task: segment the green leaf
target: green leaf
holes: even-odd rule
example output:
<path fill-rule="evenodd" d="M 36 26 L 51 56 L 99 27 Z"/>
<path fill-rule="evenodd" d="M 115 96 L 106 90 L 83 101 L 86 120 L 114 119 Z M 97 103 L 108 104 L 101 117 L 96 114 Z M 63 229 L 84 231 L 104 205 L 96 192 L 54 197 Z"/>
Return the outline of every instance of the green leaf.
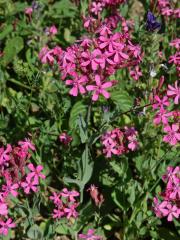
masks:
<path fill-rule="evenodd" d="M 2 30 L 1 28 L 0 39 L 0 40 L 4 39 L 11 31 L 12 33 L 13 27 L 12 25 L 6 25 Z"/>
<path fill-rule="evenodd" d="M 85 117 L 85 116 L 87 112 L 87 106 L 81 101 L 79 101 L 75 103 L 72 108 L 70 114 L 69 122 L 69 126 L 72 130 L 73 129 L 77 127 L 77 121 L 80 115 L 83 117 Z"/>
<path fill-rule="evenodd" d="M 31 226 L 27 232 L 27 235 L 29 238 L 34 240 L 37 239 L 37 240 L 42 238 L 42 234 L 43 235 L 41 230 L 38 225 L 33 225 L 32 228 Z"/>
<path fill-rule="evenodd" d="M 121 89 L 118 89 L 111 92 L 111 98 L 112 100 L 116 105 L 118 109 L 124 111 L 122 112 L 127 111 L 131 109 L 133 105 L 133 99 L 126 91 Z"/>
<path fill-rule="evenodd" d="M 57 228 L 55 230 L 56 233 L 60 234 L 67 235 L 69 232 L 68 228 L 66 224 L 59 224 Z"/>
<path fill-rule="evenodd" d="M 6 65 L 11 62 L 16 55 L 23 49 L 24 45 L 23 38 L 19 37 L 15 37 L 10 39 L 9 38 L 6 42 L 6 45 L 4 49 L 3 64 Z"/>

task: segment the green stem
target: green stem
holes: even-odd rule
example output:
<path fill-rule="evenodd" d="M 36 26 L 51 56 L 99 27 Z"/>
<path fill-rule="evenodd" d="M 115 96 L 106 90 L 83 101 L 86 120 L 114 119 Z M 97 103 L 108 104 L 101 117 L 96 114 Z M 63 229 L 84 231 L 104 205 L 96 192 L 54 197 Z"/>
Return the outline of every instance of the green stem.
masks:
<path fill-rule="evenodd" d="M 7 81 L 11 82 L 22 87 L 32 91 L 37 91 L 34 89 L 31 88 L 33 87 L 30 87 L 14 79 L 7 79 Z"/>

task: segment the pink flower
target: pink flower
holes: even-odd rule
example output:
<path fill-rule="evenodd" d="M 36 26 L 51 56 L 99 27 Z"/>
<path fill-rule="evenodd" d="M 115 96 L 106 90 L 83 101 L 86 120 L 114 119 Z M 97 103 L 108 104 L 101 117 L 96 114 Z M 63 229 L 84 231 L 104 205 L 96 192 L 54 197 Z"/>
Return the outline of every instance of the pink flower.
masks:
<path fill-rule="evenodd" d="M 100 43 L 99 45 L 100 49 L 104 49 L 104 48 L 108 47 L 108 50 L 111 52 L 113 52 L 114 49 L 116 49 L 116 47 L 122 47 L 122 43 L 118 42 L 119 38 L 120 38 L 118 33 L 116 33 L 113 35 L 108 37 L 102 36 L 99 37 Z"/>
<path fill-rule="evenodd" d="M 72 217 L 77 218 L 78 214 L 78 211 L 77 213 L 76 209 L 78 205 L 77 203 L 74 203 L 69 206 L 65 208 L 64 207 L 64 211 L 67 215 L 67 219 L 70 219 Z"/>
<path fill-rule="evenodd" d="M 0 234 L 1 234 L 5 236 L 9 235 L 8 234 L 8 230 L 11 228 L 17 227 L 16 226 L 16 224 L 12 222 L 12 219 L 10 218 L 8 218 L 6 222 L 1 220 L 0 223 Z"/>
<path fill-rule="evenodd" d="M 50 196 L 50 200 L 52 200 L 53 201 L 55 205 L 60 206 L 62 206 L 62 200 L 60 199 L 61 193 L 57 194 L 56 192 L 51 193 L 54 195 Z"/>
<path fill-rule="evenodd" d="M 92 2 L 91 12 L 95 14 L 96 15 L 100 12 L 102 11 L 102 4 L 100 3 Z"/>
<path fill-rule="evenodd" d="M 101 94 L 107 99 L 111 96 L 110 95 L 105 89 L 110 87 L 112 86 L 112 82 L 109 81 L 109 82 L 102 83 L 99 75 L 95 75 L 95 79 L 96 85 L 94 86 L 95 85 L 90 85 L 86 86 L 87 91 L 93 91 L 93 95 L 92 99 L 93 101 L 97 101 L 99 97 L 100 93 Z"/>
<path fill-rule="evenodd" d="M 29 194 L 32 189 L 33 192 L 37 192 L 37 187 L 38 183 L 35 178 L 32 182 L 32 178 L 29 176 L 27 176 L 26 179 L 26 181 L 21 183 L 21 185 L 24 189 L 24 192 L 27 194 Z"/>
<path fill-rule="evenodd" d="M 74 87 L 70 90 L 69 94 L 73 96 L 77 96 L 79 91 L 82 94 L 84 94 L 86 91 L 83 85 L 88 81 L 86 76 L 80 76 L 75 72 L 71 74 L 74 78 L 72 80 L 70 79 L 66 80 L 66 85 L 71 85 Z"/>
<path fill-rule="evenodd" d="M 130 136 L 128 137 L 129 143 L 128 144 L 128 148 L 133 151 L 137 149 L 138 147 L 138 143 L 137 139 L 135 135 Z"/>
<path fill-rule="evenodd" d="M 176 52 L 174 55 L 170 56 L 169 61 L 169 63 L 174 63 L 172 64 L 178 65 L 180 62 L 180 52 Z"/>
<path fill-rule="evenodd" d="M 94 71 L 97 70 L 99 65 L 103 62 L 102 58 L 102 54 L 100 50 L 98 49 L 96 49 L 92 51 L 92 53 L 88 51 L 84 52 L 82 52 L 81 56 L 83 56 L 81 57 L 85 59 L 81 62 L 81 66 L 84 67 L 88 67 L 86 66 L 91 65 L 93 71 L 94 69 Z"/>
<path fill-rule="evenodd" d="M 25 9 L 25 14 L 31 16 L 33 12 L 33 8 L 31 7 L 29 7 Z"/>
<path fill-rule="evenodd" d="M 179 126 L 176 124 L 172 124 L 172 126 L 166 125 L 168 126 L 164 127 L 164 131 L 167 133 L 169 133 L 163 137 L 163 141 L 169 143 L 171 145 L 176 145 L 179 140 L 180 142 L 180 133 L 178 132 L 179 130 Z"/>
<path fill-rule="evenodd" d="M 11 156 L 10 158 L 10 153 L 12 152 L 12 148 L 10 144 L 7 144 L 7 147 L 5 151 L 4 148 L 0 148 L 0 165 L 6 165 L 9 163 L 6 163 L 10 160 Z"/>
<path fill-rule="evenodd" d="M 153 108 L 156 109 L 160 108 L 161 109 L 165 108 L 164 107 L 165 105 L 166 107 L 170 105 L 169 100 L 168 102 L 168 97 L 166 96 L 164 96 L 161 100 L 157 94 L 154 98 L 155 102 L 156 101 L 154 105 L 153 103 Z"/>
<path fill-rule="evenodd" d="M 172 112 L 166 112 L 166 110 L 162 108 L 157 113 L 155 116 L 153 121 L 155 125 L 157 125 L 161 123 L 161 122 L 165 125 L 169 124 L 168 123 L 168 119 L 171 115 L 172 117 Z"/>
<path fill-rule="evenodd" d="M 54 51 L 52 50 L 48 50 L 50 49 L 46 46 L 47 47 L 43 47 L 40 52 L 38 56 L 40 60 L 43 64 L 50 63 L 48 64 L 53 64 L 54 62 L 54 56 L 53 58 Z"/>
<path fill-rule="evenodd" d="M 0 215 L 2 215 L 6 216 L 8 213 L 8 208 L 6 203 L 4 203 L 0 202 Z"/>
<path fill-rule="evenodd" d="M 159 210 L 159 205 L 160 205 L 159 201 L 157 197 L 154 197 L 153 200 L 153 206 L 154 204 L 153 209 L 157 217 L 161 218 L 162 217 L 162 213 L 160 209 Z"/>
<path fill-rule="evenodd" d="M 142 73 L 139 67 L 140 66 L 135 66 L 134 68 L 130 68 L 131 70 L 130 71 L 130 75 L 135 81 L 139 80 L 139 79 L 142 75 Z"/>
<path fill-rule="evenodd" d="M 65 212 L 61 209 L 57 208 L 59 209 L 54 209 L 53 212 L 53 218 L 57 219 L 61 219 L 65 214 Z"/>
<path fill-rule="evenodd" d="M 23 150 L 28 151 L 30 149 L 33 151 L 35 151 L 35 146 L 34 145 L 30 140 L 30 139 L 25 138 L 25 141 L 19 141 L 18 143 L 21 147 Z"/>
<path fill-rule="evenodd" d="M 102 237 L 100 236 L 94 235 L 95 231 L 94 229 L 89 229 L 87 233 L 88 234 L 79 234 L 79 238 L 81 239 L 92 240 L 102 240 Z"/>
<path fill-rule="evenodd" d="M 18 195 L 17 189 L 19 188 L 19 184 L 15 183 L 14 185 L 11 181 L 7 181 L 6 183 L 7 184 L 2 186 L 2 190 L 8 194 L 12 194 L 12 196 L 17 197 Z"/>
<path fill-rule="evenodd" d="M 167 207 L 168 214 L 166 215 L 168 215 L 167 219 L 168 221 L 172 221 L 173 219 L 173 217 L 178 218 L 180 213 L 180 212 L 177 207 L 178 206 L 173 205 L 172 206 L 169 202 L 166 207 Z"/>
<path fill-rule="evenodd" d="M 179 49 L 180 47 L 180 38 L 176 38 L 178 39 L 175 39 L 170 42 L 170 46 L 172 46 L 176 48 L 177 49 Z"/>
<path fill-rule="evenodd" d="M 58 31 L 57 30 L 56 26 L 54 25 L 49 28 L 49 33 L 52 35 L 56 35 Z"/>
<path fill-rule="evenodd" d="M 65 132 L 64 132 L 60 134 L 59 137 L 60 142 L 61 142 L 66 145 L 67 145 L 72 141 L 72 137 L 70 136 Z"/>
<path fill-rule="evenodd" d="M 29 164 L 28 165 L 29 170 L 31 170 L 31 172 L 27 175 L 31 178 L 35 177 L 34 178 L 34 181 L 38 183 L 39 183 L 39 178 L 45 179 L 46 177 L 45 175 L 40 172 L 43 170 L 43 166 L 41 165 L 36 166 L 38 167 L 33 167 L 35 166 L 31 163 Z"/>
<path fill-rule="evenodd" d="M 68 191 L 67 187 L 66 189 L 65 187 L 61 192 L 61 196 L 68 198 L 69 198 L 69 201 L 75 202 L 76 201 L 74 197 L 78 197 L 79 196 L 79 192 L 75 191 Z"/>
<path fill-rule="evenodd" d="M 170 85 L 168 85 L 167 95 L 171 97 L 176 97 L 174 99 L 174 103 L 177 104 L 179 104 L 180 102 L 180 87 L 178 87 L 178 81 L 175 82 L 175 87 L 174 87 Z"/>

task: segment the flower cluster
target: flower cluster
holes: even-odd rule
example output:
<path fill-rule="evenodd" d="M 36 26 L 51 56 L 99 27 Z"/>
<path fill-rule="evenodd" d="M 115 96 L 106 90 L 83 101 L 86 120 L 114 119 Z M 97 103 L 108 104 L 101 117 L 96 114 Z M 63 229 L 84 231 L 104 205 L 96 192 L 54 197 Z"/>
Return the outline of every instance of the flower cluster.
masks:
<path fill-rule="evenodd" d="M 157 111 L 154 118 L 154 124 L 156 125 L 163 124 L 163 129 L 166 134 L 163 138 L 163 141 L 168 143 L 171 145 L 176 145 L 180 140 L 180 112 L 179 110 L 169 111 L 167 109 L 168 106 L 170 106 L 170 100 L 172 97 L 174 104 L 174 105 L 178 105 L 180 102 L 180 87 L 178 87 L 178 81 L 176 81 L 174 86 L 168 85 L 168 88 L 165 96 L 159 97 L 157 94 L 154 98 L 153 110 L 157 110 Z"/>
<path fill-rule="evenodd" d="M 157 217 L 161 218 L 166 216 L 168 221 L 172 221 L 174 217 L 175 218 L 179 218 L 180 212 L 180 167 L 178 166 L 174 168 L 174 167 L 169 166 L 165 175 L 162 176 L 163 181 L 166 182 L 166 188 L 164 192 L 160 194 L 162 201 L 159 201 L 157 197 L 154 198 L 154 204 L 153 208 L 155 213 Z"/>
<path fill-rule="evenodd" d="M 180 8 L 176 9 L 173 9 L 171 6 L 171 4 L 169 0 L 158 0 L 158 8 L 160 12 L 163 16 L 169 17 L 180 18 Z"/>
<path fill-rule="evenodd" d="M 69 191 L 67 190 L 69 189 L 65 188 L 59 193 L 53 192 L 51 197 L 50 195 L 50 200 L 52 200 L 55 206 L 54 210 L 52 215 L 54 219 L 60 219 L 63 217 L 67 218 L 68 219 L 73 218 L 77 218 L 78 217 L 78 213 L 76 210 L 79 204 L 76 200 L 76 199 L 74 198 L 79 196 L 79 192 L 72 190 L 74 191 Z"/>
<path fill-rule="evenodd" d="M 32 163 L 28 163 L 31 156 L 30 150 L 35 152 L 35 147 L 28 138 L 23 141 L 19 141 L 17 146 L 14 147 L 9 144 L 8 143 L 6 148 L 2 147 L 0 149 L 0 175 L 2 179 L 1 183 L 2 183 L 0 191 L 0 234 L 7 235 L 8 233 L 8 229 L 16 226 L 12 221 L 12 219 L 8 217 L 10 199 L 9 198 L 10 196 L 15 198 L 19 195 L 21 190 L 23 189 L 24 193 L 28 194 L 31 192 L 36 192 L 38 187 L 40 178 L 45 179 L 45 175 L 41 173 L 43 167 L 39 164 L 36 168 Z"/>
<path fill-rule="evenodd" d="M 128 68 L 132 77 L 137 81 L 142 74 L 138 66 L 141 60 L 141 55 L 142 55 L 140 46 L 132 43 L 130 32 L 132 23 L 127 21 L 116 12 L 111 16 L 103 20 L 102 20 L 100 16 L 96 17 L 91 16 L 92 12 L 95 13 L 99 11 L 102 1 L 92 2 L 97 6 L 91 9 L 89 17 L 84 18 L 84 26 L 91 35 L 86 36 L 65 50 L 63 50 L 58 46 L 53 49 L 49 49 L 47 46 L 43 47 L 39 54 L 39 58 L 43 64 L 47 63 L 51 65 L 57 63 L 59 67 L 61 75 L 61 79 L 64 80 L 66 85 L 71 88 L 69 94 L 75 97 L 92 92 L 92 100 L 96 102 L 101 94 L 107 99 L 110 97 L 110 93 L 106 91 L 118 82 L 114 80 L 109 80 L 110 76 L 115 74 L 118 69 L 124 68 Z M 121 23 L 122 31 L 120 32 L 112 32 L 116 29 L 119 22 Z M 119 3 L 123 1 L 103 1 L 107 4 L 113 5 L 113 2 Z"/>
<path fill-rule="evenodd" d="M 87 232 L 87 234 L 79 234 L 79 240 L 81 239 L 92 240 L 102 240 L 102 237 L 94 234 L 95 232 L 95 230 L 93 229 L 89 229 Z"/>
<path fill-rule="evenodd" d="M 112 155 L 113 154 L 118 156 L 124 153 L 131 151 L 129 150 L 134 151 L 136 150 L 138 146 L 137 136 L 137 132 L 133 127 L 127 128 L 129 127 L 124 127 L 124 129 L 121 129 L 117 128 L 111 131 L 107 131 L 101 138 L 102 144 L 105 148 L 103 149 L 103 153 L 105 154 L 107 158 L 110 158 Z"/>

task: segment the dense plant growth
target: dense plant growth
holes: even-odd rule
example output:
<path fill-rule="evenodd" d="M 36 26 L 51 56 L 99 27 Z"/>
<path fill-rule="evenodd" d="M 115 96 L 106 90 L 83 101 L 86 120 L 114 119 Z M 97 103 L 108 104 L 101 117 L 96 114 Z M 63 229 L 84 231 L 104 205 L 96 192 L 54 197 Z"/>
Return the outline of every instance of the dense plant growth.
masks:
<path fill-rule="evenodd" d="M 122 240 L 174 240 L 179 239 L 180 231 L 180 100 L 180 39 L 178 35 L 180 12 L 178 1 L 160 0 L 155 1 L 147 0 L 71 0 L 53 0 L 23 1 L 0 0 L 0 239 L 37 239 L 48 240 L 52 239 L 99 240 L 105 239 Z"/>

